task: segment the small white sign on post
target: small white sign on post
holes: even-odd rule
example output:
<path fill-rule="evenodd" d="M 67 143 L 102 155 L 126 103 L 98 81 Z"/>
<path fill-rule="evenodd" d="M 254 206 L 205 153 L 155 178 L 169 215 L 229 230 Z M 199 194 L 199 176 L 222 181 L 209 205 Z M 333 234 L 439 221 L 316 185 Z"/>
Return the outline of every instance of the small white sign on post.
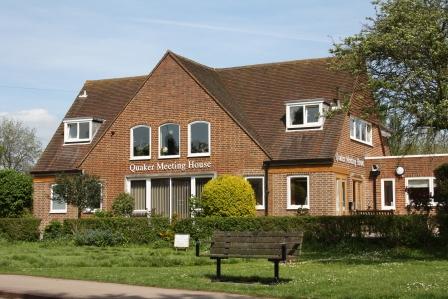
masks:
<path fill-rule="evenodd" d="M 190 235 L 188 234 L 175 234 L 174 242 L 174 246 L 177 250 L 178 248 L 182 249 L 187 249 L 189 246 L 189 241 Z"/>

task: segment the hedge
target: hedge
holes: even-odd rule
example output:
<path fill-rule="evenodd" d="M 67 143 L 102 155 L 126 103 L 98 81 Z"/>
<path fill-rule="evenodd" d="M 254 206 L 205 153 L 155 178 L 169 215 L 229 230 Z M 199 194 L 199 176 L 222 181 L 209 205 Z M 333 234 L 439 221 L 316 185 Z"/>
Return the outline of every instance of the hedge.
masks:
<path fill-rule="evenodd" d="M 0 218 L 0 237 L 1 237 L 10 241 L 38 241 L 40 234 L 39 227 L 41 220 L 33 218 Z"/>
<path fill-rule="evenodd" d="M 383 216 L 357 215 L 355 216 L 322 216 L 280 217 L 202 217 L 185 219 L 174 221 L 170 224 L 169 219 L 156 217 L 150 219 L 144 218 L 106 218 L 72 219 L 64 220 L 64 229 L 65 233 L 74 235 L 87 230 L 110 230 L 122 234 L 128 243 L 151 243 L 161 240 L 172 240 L 175 233 L 189 233 L 193 240 L 209 240 L 214 230 L 235 231 L 305 231 L 306 242 L 313 242 L 322 245 L 335 245 L 341 242 L 374 240 L 388 246 L 423 246 L 433 239 L 431 224 L 426 217 L 420 215 L 398 216 Z"/>

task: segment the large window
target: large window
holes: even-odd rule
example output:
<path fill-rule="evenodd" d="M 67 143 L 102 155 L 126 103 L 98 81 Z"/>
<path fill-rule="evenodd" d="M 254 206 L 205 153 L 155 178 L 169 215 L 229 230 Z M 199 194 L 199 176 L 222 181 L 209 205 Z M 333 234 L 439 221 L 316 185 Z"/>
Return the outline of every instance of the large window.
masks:
<path fill-rule="evenodd" d="M 425 200 L 429 200 L 430 204 L 435 204 L 433 197 L 434 193 L 434 177 L 415 177 L 413 178 L 405 178 L 406 192 L 406 204 L 409 205 L 411 201 L 415 201 L 420 202 Z"/>
<path fill-rule="evenodd" d="M 313 128 L 318 128 L 322 126 L 323 120 L 323 102 L 310 102 L 306 103 L 292 103 L 286 105 L 286 124 L 288 129 Z"/>
<path fill-rule="evenodd" d="M 157 215 L 171 218 L 174 216 L 181 218 L 185 218 L 190 216 L 190 205 L 189 201 L 191 196 L 201 197 L 204 185 L 213 178 L 210 176 L 202 177 L 186 177 L 164 178 L 128 179 L 128 191 L 135 199 L 134 208 L 134 212 L 137 213 L 150 211 L 152 216 Z"/>
<path fill-rule="evenodd" d="M 290 209 L 309 208 L 309 176 L 289 176 L 287 179 L 287 208 Z"/>
<path fill-rule="evenodd" d="M 264 177 L 261 176 L 257 177 L 246 177 L 247 181 L 249 182 L 253 189 L 255 194 L 256 202 L 256 209 L 263 209 L 265 208 L 264 199 L 265 195 L 264 194 Z"/>
<path fill-rule="evenodd" d="M 151 132 L 150 127 L 146 126 L 138 126 L 131 129 L 131 159 L 134 160 L 150 159 L 150 148 Z"/>
<path fill-rule="evenodd" d="M 50 213 L 66 213 L 67 211 L 67 204 L 64 200 L 63 202 L 62 198 L 54 191 L 54 187 L 57 185 L 52 185 L 51 188 L 51 200 Z"/>
<path fill-rule="evenodd" d="M 372 145 L 372 125 L 369 123 L 365 121 L 358 118 L 352 117 L 350 119 L 350 135 L 351 139 L 370 145 Z"/>
<path fill-rule="evenodd" d="M 381 191 L 382 209 L 385 210 L 391 210 L 395 209 L 395 179 L 382 179 L 381 182 Z"/>
<path fill-rule="evenodd" d="M 70 120 L 64 121 L 64 139 L 65 143 L 89 142 L 91 141 L 92 133 L 92 119 L 79 119 L 77 120 Z"/>
<path fill-rule="evenodd" d="M 188 131 L 188 156 L 210 156 L 210 124 L 207 122 L 200 121 L 198 122 L 194 122 L 189 124 Z"/>
<path fill-rule="evenodd" d="M 180 157 L 179 145 L 180 135 L 179 129 L 179 125 L 175 124 L 166 124 L 159 127 L 159 158 L 176 158 Z"/>

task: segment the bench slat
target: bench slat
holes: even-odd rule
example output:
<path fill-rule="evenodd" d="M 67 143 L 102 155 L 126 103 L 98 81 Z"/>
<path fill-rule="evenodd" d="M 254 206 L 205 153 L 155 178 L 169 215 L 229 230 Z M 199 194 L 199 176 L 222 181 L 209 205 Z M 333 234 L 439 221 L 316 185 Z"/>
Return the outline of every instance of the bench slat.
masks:
<path fill-rule="evenodd" d="M 211 247 L 214 248 L 239 248 L 244 249 L 248 248 L 267 249 L 279 249 L 283 243 L 247 243 L 235 242 L 237 243 L 229 242 L 214 242 Z M 293 242 L 295 243 L 284 243 L 287 249 L 288 249 L 300 246 L 300 243 Z"/>
<path fill-rule="evenodd" d="M 303 238 L 295 237 L 245 237 L 241 236 L 235 237 L 236 236 L 227 237 L 223 236 L 219 236 L 217 237 L 213 237 L 212 241 L 219 242 L 239 242 L 244 243 L 248 242 L 253 243 L 271 243 L 296 242 L 300 243 L 302 239 Z"/>

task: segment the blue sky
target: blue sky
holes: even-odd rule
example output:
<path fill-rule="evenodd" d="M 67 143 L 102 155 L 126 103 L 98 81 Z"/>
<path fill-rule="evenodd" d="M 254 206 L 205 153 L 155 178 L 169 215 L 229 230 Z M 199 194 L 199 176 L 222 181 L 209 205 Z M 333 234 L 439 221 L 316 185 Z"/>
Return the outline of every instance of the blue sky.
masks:
<path fill-rule="evenodd" d="M 374 9 L 369 0 L 290 0 L 265 1 L 257 0 L 199 1 L 149 1 L 137 0 L 115 1 L 3 0 L 0 5 L 0 115 L 18 119 L 35 128 L 44 145 L 48 142 L 85 80 L 148 74 L 167 49 L 207 65 L 215 67 L 223 67 L 326 56 L 334 40 L 359 32 L 366 17 L 374 15 Z"/>

